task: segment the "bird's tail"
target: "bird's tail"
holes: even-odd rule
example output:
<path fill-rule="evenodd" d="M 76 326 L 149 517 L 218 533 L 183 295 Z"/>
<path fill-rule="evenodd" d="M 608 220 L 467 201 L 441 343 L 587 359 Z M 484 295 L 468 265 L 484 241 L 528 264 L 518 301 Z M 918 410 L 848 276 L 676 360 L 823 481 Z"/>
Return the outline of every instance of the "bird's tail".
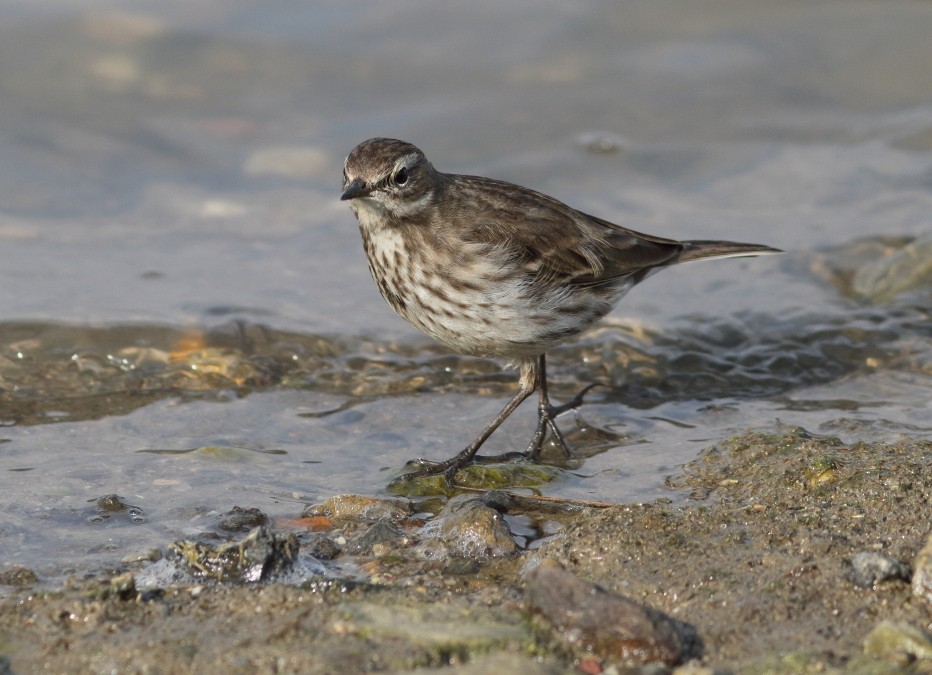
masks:
<path fill-rule="evenodd" d="M 710 258 L 741 257 L 783 253 L 781 249 L 762 245 L 712 240 L 695 240 L 691 241 L 684 241 L 685 248 L 676 259 L 676 262 L 685 262 Z"/>

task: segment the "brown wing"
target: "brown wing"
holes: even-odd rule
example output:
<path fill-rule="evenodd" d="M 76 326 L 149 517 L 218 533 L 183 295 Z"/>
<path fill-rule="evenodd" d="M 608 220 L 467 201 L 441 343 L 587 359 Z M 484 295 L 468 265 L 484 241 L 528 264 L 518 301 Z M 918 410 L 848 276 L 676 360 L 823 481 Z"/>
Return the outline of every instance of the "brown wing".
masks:
<path fill-rule="evenodd" d="M 582 213 L 547 195 L 506 182 L 471 176 L 457 176 L 455 181 L 447 183 L 446 198 L 439 201 L 453 210 L 444 220 L 470 224 L 457 235 L 467 241 L 507 248 L 511 256 L 526 267 L 528 274 L 557 286 L 592 286 L 610 283 L 637 275 L 644 276 L 650 269 L 671 262 L 685 248 L 681 242 L 633 232 L 604 220 Z"/>

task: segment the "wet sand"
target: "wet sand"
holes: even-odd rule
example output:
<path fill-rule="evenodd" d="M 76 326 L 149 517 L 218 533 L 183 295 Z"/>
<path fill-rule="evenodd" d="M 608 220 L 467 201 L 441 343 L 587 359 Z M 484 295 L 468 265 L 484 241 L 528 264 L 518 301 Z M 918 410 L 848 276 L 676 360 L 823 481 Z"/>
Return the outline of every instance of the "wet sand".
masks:
<path fill-rule="evenodd" d="M 352 560 L 363 575 L 354 579 L 310 579 L 297 586 L 277 581 L 231 585 L 205 579 L 140 592 L 121 569 L 103 579 L 71 580 L 62 591 L 33 590 L 27 576 L 0 604 L 0 653 L 9 672 L 390 672 L 454 665 L 462 672 L 619 672 L 626 662 L 579 646 L 530 611 L 527 595 L 535 567 L 557 563 L 569 573 L 659 611 L 695 632 L 687 666 L 658 667 L 689 672 L 929 672 L 932 666 L 928 649 L 932 598 L 915 595 L 908 577 L 931 573 L 919 553 L 930 534 L 932 443 L 848 444 L 789 428 L 781 435 L 747 434 L 712 448 L 669 480 L 671 499 L 601 508 L 555 508 L 546 516 L 561 530 L 522 550 L 531 538 L 514 537 L 519 546 L 514 554 L 461 550 L 443 555 L 423 555 L 425 531 L 416 517 L 376 546 L 332 551 L 335 560 Z M 863 552 L 906 565 L 907 577 L 879 581 L 850 563 Z M 359 518 L 331 519 L 331 537 L 344 533 L 352 540 L 364 527 Z M 502 510 L 514 534 L 528 519 Z M 890 627 L 893 621 L 894 642 L 886 643 L 870 632 Z M 276 532 L 297 532 L 306 519 L 276 526 Z M 127 566 L 138 578 L 151 562 Z"/>

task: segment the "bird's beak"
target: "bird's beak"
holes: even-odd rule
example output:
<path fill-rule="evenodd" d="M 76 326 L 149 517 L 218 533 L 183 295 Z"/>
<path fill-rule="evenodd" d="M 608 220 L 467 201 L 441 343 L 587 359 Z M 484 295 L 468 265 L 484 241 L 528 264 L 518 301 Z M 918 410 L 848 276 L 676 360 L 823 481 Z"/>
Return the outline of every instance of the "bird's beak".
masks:
<path fill-rule="evenodd" d="M 359 178 L 356 178 L 345 188 L 341 196 L 341 200 L 350 200 L 360 196 L 364 196 L 370 193 L 370 189 L 366 185 L 365 181 Z"/>

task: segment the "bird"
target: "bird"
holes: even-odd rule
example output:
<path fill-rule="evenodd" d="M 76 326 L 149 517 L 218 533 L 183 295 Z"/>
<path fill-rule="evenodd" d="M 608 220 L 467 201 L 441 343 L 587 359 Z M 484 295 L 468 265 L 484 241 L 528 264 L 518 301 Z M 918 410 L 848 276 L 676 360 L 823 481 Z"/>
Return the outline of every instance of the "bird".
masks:
<path fill-rule="evenodd" d="M 570 452 L 554 418 L 581 403 L 581 395 L 562 405 L 552 405 L 547 390 L 546 355 L 549 350 L 586 330 L 609 312 L 630 289 L 654 273 L 672 265 L 695 260 L 780 253 L 780 249 L 764 245 L 713 240 L 677 240 L 640 233 L 577 210 L 541 192 L 501 180 L 439 172 L 420 149 L 407 141 L 376 137 L 359 143 L 345 158 L 341 196 L 356 216 L 371 275 L 382 295 L 395 312 L 424 333 L 461 354 L 504 359 L 518 371 L 518 390 L 504 407 L 463 450 L 445 461 L 427 463 L 395 480 L 406 481 L 439 473 L 452 486 L 457 470 L 475 461 L 480 447 L 523 401 L 538 391 L 537 424 L 523 456 L 537 460 L 547 431 L 566 454 Z"/>

